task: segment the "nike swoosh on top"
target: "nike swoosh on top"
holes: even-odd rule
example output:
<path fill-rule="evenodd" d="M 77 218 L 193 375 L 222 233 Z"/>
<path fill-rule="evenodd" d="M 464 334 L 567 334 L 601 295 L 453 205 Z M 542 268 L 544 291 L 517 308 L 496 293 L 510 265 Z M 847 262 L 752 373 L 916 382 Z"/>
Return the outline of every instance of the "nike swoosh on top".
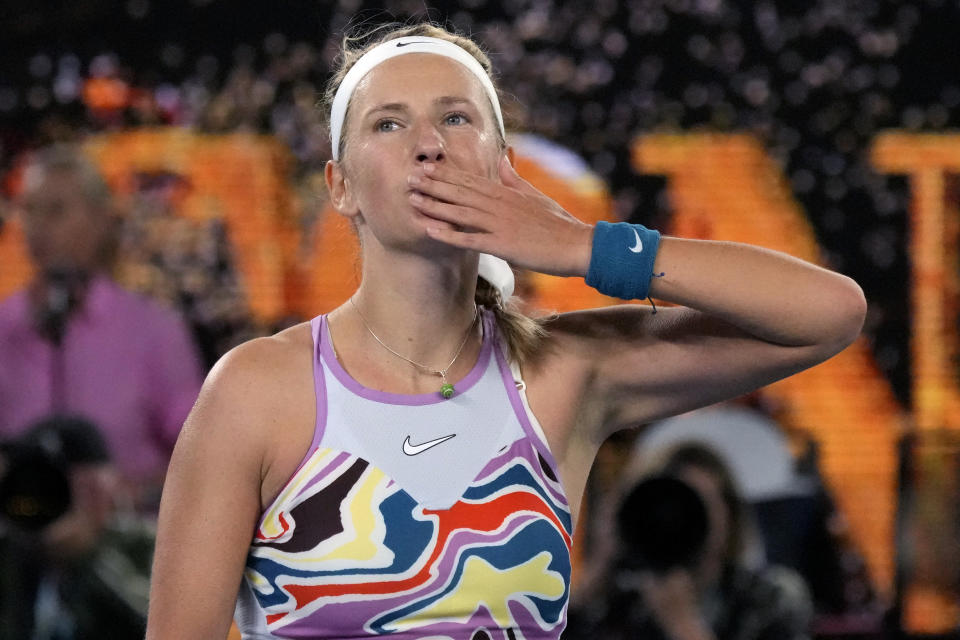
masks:
<path fill-rule="evenodd" d="M 635 233 L 636 243 L 633 247 L 629 247 L 630 252 L 639 253 L 643 251 L 643 245 L 641 240 L 636 229 L 633 229 L 634 235 Z"/>
<path fill-rule="evenodd" d="M 419 444 L 412 444 L 409 434 L 403 444 L 402 448 L 404 453 L 409 456 L 415 456 L 452 438 L 457 434 L 452 434 L 438 438 Z"/>
<path fill-rule="evenodd" d="M 398 48 L 401 47 L 406 46 L 410 44 L 414 44 L 418 43 L 425 44 L 433 44 L 432 42 L 428 41 L 406 41 L 404 42 L 397 42 L 395 46 Z"/>

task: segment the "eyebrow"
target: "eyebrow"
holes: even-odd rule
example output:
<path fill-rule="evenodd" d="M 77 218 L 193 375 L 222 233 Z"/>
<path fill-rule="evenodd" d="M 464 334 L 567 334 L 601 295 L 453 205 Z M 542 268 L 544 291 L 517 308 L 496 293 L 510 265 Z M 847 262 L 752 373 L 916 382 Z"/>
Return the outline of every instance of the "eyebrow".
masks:
<path fill-rule="evenodd" d="M 458 96 L 442 96 L 434 100 L 434 102 L 443 105 L 447 105 L 463 103 L 472 104 L 472 101 L 467 98 Z"/>
<path fill-rule="evenodd" d="M 365 114 L 367 118 L 372 114 L 380 112 L 406 112 L 408 108 L 407 103 L 394 102 L 377 105 L 369 109 Z M 432 101 L 436 104 L 443 106 L 449 106 L 457 104 L 464 104 L 473 105 L 473 102 L 467 98 L 459 96 L 441 96 Z"/>

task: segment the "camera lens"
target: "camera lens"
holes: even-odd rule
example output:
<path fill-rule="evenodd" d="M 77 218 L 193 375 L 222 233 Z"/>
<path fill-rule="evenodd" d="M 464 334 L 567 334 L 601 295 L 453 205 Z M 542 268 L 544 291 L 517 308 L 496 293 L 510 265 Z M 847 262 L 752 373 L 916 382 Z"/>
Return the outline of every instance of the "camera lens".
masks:
<path fill-rule="evenodd" d="M 51 523 L 67 511 L 71 499 L 69 481 L 64 471 L 58 463 L 41 449 L 31 447 L 8 452 L 8 470 L 0 482 L 0 513 L 11 523 L 24 529 L 36 531 Z"/>
<path fill-rule="evenodd" d="M 625 562 L 637 569 L 644 569 L 662 573 L 676 567 L 690 568 L 695 564 L 703 550 L 708 531 L 707 509 L 697 492 L 682 481 L 671 477 L 659 476 L 646 479 L 636 485 L 625 498 L 618 514 L 619 531 L 626 548 Z"/>

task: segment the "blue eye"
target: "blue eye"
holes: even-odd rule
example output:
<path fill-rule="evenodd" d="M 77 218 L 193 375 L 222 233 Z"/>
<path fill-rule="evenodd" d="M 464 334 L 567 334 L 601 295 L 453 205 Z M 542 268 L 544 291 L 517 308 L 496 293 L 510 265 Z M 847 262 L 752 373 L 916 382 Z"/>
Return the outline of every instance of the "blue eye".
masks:
<path fill-rule="evenodd" d="M 399 128 L 399 124 L 395 121 L 391 120 L 381 120 L 376 123 L 375 127 L 377 131 L 384 132 L 393 131 Z"/>
<path fill-rule="evenodd" d="M 446 116 L 444 120 L 445 124 L 457 126 L 469 123 L 469 118 L 465 114 L 461 113 L 453 113 Z"/>

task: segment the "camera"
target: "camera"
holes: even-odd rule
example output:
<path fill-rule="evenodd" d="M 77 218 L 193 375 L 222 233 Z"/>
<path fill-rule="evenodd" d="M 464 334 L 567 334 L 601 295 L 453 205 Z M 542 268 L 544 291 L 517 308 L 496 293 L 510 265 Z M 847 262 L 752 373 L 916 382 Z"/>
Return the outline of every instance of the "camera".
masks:
<path fill-rule="evenodd" d="M 0 517 L 17 527 L 31 531 L 40 530 L 55 520 L 68 510 L 71 500 L 69 480 L 61 460 L 36 446 L 18 444 L 2 447 L 5 460 L 4 471 L 0 484 Z"/>
<path fill-rule="evenodd" d="M 0 445 L 0 519 L 13 526 L 26 531 L 40 531 L 68 511 L 71 504 L 70 472 L 71 465 L 100 463 L 109 460 L 106 444 L 97 428 L 84 418 L 64 415 L 54 415 L 38 422 L 20 436 Z"/>
<path fill-rule="evenodd" d="M 698 561 L 706 544 L 709 526 L 706 506 L 697 492 L 683 481 L 669 476 L 661 475 L 647 478 L 635 485 L 622 501 L 617 517 L 619 532 L 624 545 L 624 568 L 664 573 L 674 568 L 693 568 Z"/>

